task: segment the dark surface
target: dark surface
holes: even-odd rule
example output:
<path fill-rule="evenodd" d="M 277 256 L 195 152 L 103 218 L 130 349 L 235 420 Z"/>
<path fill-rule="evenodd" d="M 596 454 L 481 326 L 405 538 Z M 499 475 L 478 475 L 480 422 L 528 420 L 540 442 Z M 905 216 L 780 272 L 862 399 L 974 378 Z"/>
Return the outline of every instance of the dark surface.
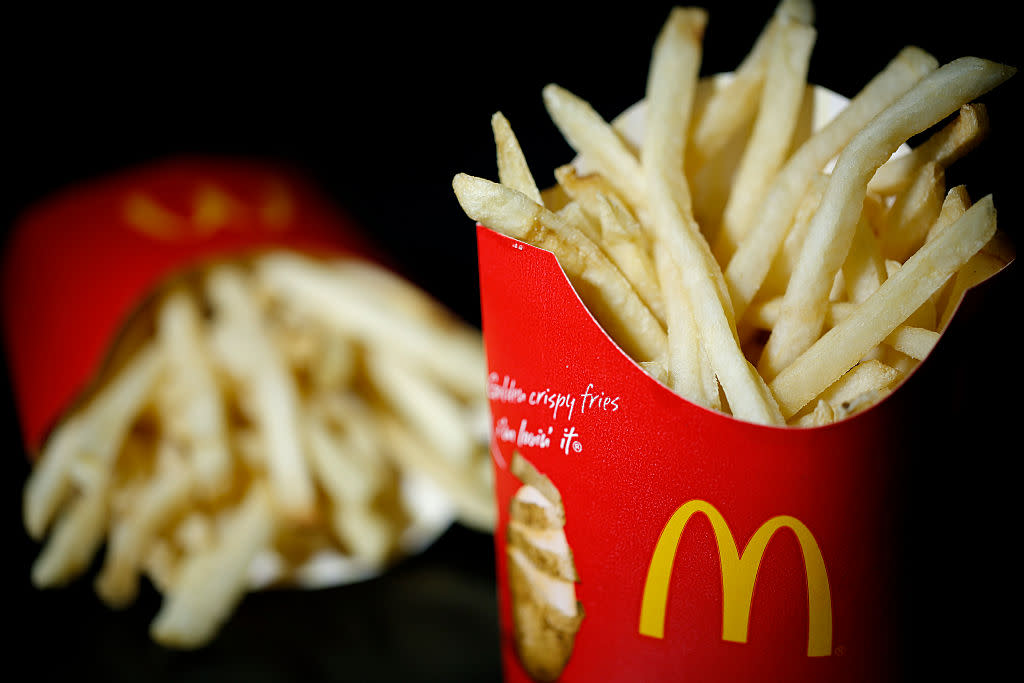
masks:
<path fill-rule="evenodd" d="M 382 245 L 412 278 L 473 324 L 479 322 L 474 235 L 451 192 L 451 178 L 459 171 L 496 179 L 489 115 L 500 109 L 509 117 L 541 186 L 551 184 L 551 170 L 573 155 L 543 110 L 540 89 L 553 80 L 586 98 L 608 118 L 643 96 L 651 44 L 670 6 L 642 3 L 573 12 L 550 5 L 401 10 L 369 4 L 350 16 L 278 7 L 271 13 L 250 9 L 228 17 L 171 5 L 158 12 L 117 16 L 9 13 L 3 26 L 4 177 L 0 223 L 5 229 L 27 205 L 67 183 L 173 153 L 215 153 L 282 161 L 302 167 Z M 249 596 L 210 648 L 194 653 L 171 653 L 151 644 L 145 631 L 159 603 L 151 590 L 126 612 L 111 612 L 93 595 L 89 576 L 65 589 L 38 593 L 27 580 L 37 549 L 20 526 L 20 493 L 28 468 L 4 383 L 4 524 L 7 670 L 78 676 L 82 680 L 414 681 L 488 681 L 500 678 L 492 552 L 489 537 L 456 527 L 423 556 L 406 561 L 384 578 L 353 586 L 310 592 L 274 592 Z M 1020 455 L 1019 268 L 1012 268 L 988 294 L 975 318 L 976 333 L 943 348 L 951 380 L 927 385 L 932 397 L 949 393 L 948 406 L 923 420 L 933 430 L 912 440 L 907 461 L 913 484 L 908 529 L 908 679 L 959 670 L 978 678 L 1011 659 L 1017 632 L 999 630 L 997 615 L 1017 616 L 1019 589 L 1006 555 L 1019 539 L 1018 486 L 1006 471 Z M 1018 29 L 1006 3 L 819 3 L 811 80 L 851 96 L 906 43 L 918 44 L 944 62 L 967 54 L 1023 66 Z M 993 191 L 1002 227 L 1020 245 L 1021 78 L 1020 74 L 987 97 L 993 132 L 983 146 L 949 172 L 949 185 L 966 182 L 973 198 Z M 773 2 L 753 8 L 712 4 L 702 72 L 728 71 L 740 60 L 772 10 Z"/>

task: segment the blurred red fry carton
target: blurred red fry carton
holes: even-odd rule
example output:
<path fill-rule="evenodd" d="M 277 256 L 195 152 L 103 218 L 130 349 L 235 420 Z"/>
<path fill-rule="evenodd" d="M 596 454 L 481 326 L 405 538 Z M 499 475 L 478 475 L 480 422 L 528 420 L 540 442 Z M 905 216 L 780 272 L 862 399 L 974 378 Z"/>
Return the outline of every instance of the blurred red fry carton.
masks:
<path fill-rule="evenodd" d="M 585 307 L 552 254 L 477 225 L 482 321 L 487 360 L 498 517 L 495 542 L 503 666 L 507 681 L 877 681 L 898 679 L 900 653 L 898 572 L 902 495 L 908 445 L 928 410 L 912 387 L 934 371 L 926 361 L 884 401 L 843 421 L 815 429 L 757 426 L 692 404 L 652 379 L 610 339 Z M 958 327 L 956 318 L 936 348 Z"/>
<path fill-rule="evenodd" d="M 930 375 L 948 372 L 951 362 L 926 362 L 966 325 L 955 316 L 933 352 L 887 399 L 838 423 L 812 429 L 758 426 L 694 405 L 655 381 L 618 347 L 589 313 L 553 254 L 477 225 L 482 326 L 487 359 L 498 519 L 495 540 L 502 656 L 506 681 L 833 681 L 899 680 L 904 665 L 901 582 L 907 569 L 901 525 L 906 524 L 908 453 L 920 446 L 923 419 L 949 395 L 927 390 Z M 817 87 L 814 128 L 822 126 L 845 105 L 846 99 Z M 627 137 L 642 141 L 643 103 L 625 111 L 619 122 Z M 1013 261 L 1012 246 L 994 243 L 993 254 L 1000 263 Z"/>
<path fill-rule="evenodd" d="M 292 169 L 266 163 L 222 158 L 186 157 L 163 160 L 74 186 L 28 209 L 13 228 L 4 257 L 2 279 L 3 331 L 14 396 L 28 455 L 34 459 L 51 428 L 95 377 L 121 328 L 148 294 L 168 276 L 207 261 L 268 248 L 290 248 L 308 253 L 355 254 L 369 258 L 377 256 L 354 222 L 321 196 L 310 180 Z"/>

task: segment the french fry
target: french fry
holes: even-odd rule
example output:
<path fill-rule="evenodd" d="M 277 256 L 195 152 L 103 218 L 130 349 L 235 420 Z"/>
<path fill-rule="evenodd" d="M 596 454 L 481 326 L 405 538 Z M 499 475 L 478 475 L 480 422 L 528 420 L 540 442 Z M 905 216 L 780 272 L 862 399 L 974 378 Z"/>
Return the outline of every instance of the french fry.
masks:
<path fill-rule="evenodd" d="M 818 399 L 827 401 L 833 410 L 833 414 L 844 411 L 843 404 L 854 400 L 867 393 L 885 390 L 900 378 L 900 374 L 896 369 L 876 360 L 868 360 L 857 364 L 824 391 Z"/>
<path fill-rule="evenodd" d="M 161 385 L 160 400 L 166 433 L 187 448 L 200 490 L 207 496 L 214 497 L 224 492 L 230 485 L 232 462 L 227 443 L 225 409 L 204 345 L 198 311 L 192 296 L 180 290 L 169 294 L 160 306 L 157 322 L 157 338 L 167 366 L 166 379 Z"/>
<path fill-rule="evenodd" d="M 666 384 L 681 395 L 689 397 L 697 404 L 716 410 L 721 410 L 721 404 L 718 380 L 701 343 L 701 339 L 677 265 L 667 253 L 659 251 L 656 256 L 662 286 L 667 293 L 675 293 L 671 298 L 674 304 L 669 311 L 668 323 L 670 343 L 665 365 Z"/>
<path fill-rule="evenodd" d="M 856 227 L 851 247 L 841 271 L 847 284 L 847 295 L 851 302 L 860 303 L 878 288 L 885 279 L 884 262 L 879 244 L 866 210 L 861 216 Z"/>
<path fill-rule="evenodd" d="M 596 245 L 578 230 L 520 193 L 496 183 L 464 174 L 457 174 L 452 183 L 461 206 L 469 217 L 495 230 L 555 253 L 570 279 L 597 318 L 614 336 L 629 354 L 644 360 L 658 358 L 665 350 L 666 339 L 664 330 L 651 311 L 642 301 L 620 271 Z"/>
<path fill-rule="evenodd" d="M 57 427 L 45 444 L 36 465 L 32 470 L 26 484 L 23 499 L 23 518 L 26 529 L 31 537 L 37 541 L 42 539 L 59 508 L 72 491 L 69 470 L 82 442 L 85 418 L 80 415 L 70 417 Z"/>
<path fill-rule="evenodd" d="M 922 360 L 928 355 L 939 339 L 939 333 L 931 329 L 908 325 L 902 325 L 884 339 L 884 343 L 896 350 L 917 360 Z"/>
<path fill-rule="evenodd" d="M 481 487 L 470 470 L 452 468 L 445 466 L 444 457 L 418 439 L 407 426 L 390 414 L 381 414 L 376 417 L 385 451 L 398 465 L 411 471 L 421 472 L 446 492 L 457 509 L 460 519 L 470 527 L 480 530 L 492 529 L 497 519 L 493 496 L 489 494 L 489 487 Z M 485 472 L 490 473 L 490 463 L 486 463 L 488 468 Z"/>
<path fill-rule="evenodd" d="M 208 294 L 214 305 L 216 314 L 222 316 L 229 327 L 218 348 L 218 358 L 228 366 L 233 365 L 251 402 L 251 409 L 264 443 L 272 492 L 283 512 L 293 520 L 310 520 L 314 515 L 314 493 L 311 476 L 300 448 L 299 407 L 298 391 L 293 378 L 280 356 L 270 343 L 256 303 L 248 292 L 242 272 L 226 264 L 212 271 L 207 279 Z"/>
<path fill-rule="evenodd" d="M 803 0 L 782 0 L 746 56 L 737 67 L 729 83 L 714 93 L 694 121 L 693 132 L 688 138 L 687 163 L 696 173 L 710 159 L 718 155 L 734 135 L 756 117 L 758 100 L 765 77 L 765 73 L 770 56 L 772 41 L 780 21 L 798 22 L 810 26 L 814 21 L 813 3 Z"/>
<path fill-rule="evenodd" d="M 940 318 L 936 325 L 938 330 L 944 331 L 968 289 L 984 281 L 1003 268 L 1014 259 L 1015 249 L 1005 233 L 997 231 L 996 235 L 958 271 L 951 284 L 950 292 L 945 300 Z"/>
<path fill-rule="evenodd" d="M 855 364 L 865 354 L 889 335 L 938 289 L 960 267 L 985 246 L 996 232 L 996 214 L 990 194 L 974 205 L 955 223 L 944 230 L 916 253 L 870 297 L 845 319 L 826 333 L 780 373 L 769 385 L 784 415 L 791 416 Z"/>
<path fill-rule="evenodd" d="M 502 113 L 498 112 L 492 116 L 492 127 L 497 150 L 498 170 L 500 182 L 504 185 L 521 192 L 537 203 L 543 205 L 543 201 L 518 141 L 513 132 L 510 124 Z"/>
<path fill-rule="evenodd" d="M 833 409 L 829 402 L 822 399 L 817 402 L 813 411 L 795 418 L 792 424 L 798 427 L 817 427 L 827 425 L 835 421 L 835 414 Z"/>
<path fill-rule="evenodd" d="M 173 517 L 191 503 L 193 473 L 176 450 L 165 441 L 157 455 L 158 461 L 154 474 L 137 497 L 137 502 L 111 531 L 104 563 L 96 579 L 96 591 L 107 604 L 116 607 L 123 607 L 135 599 L 138 589 L 138 576 L 148 544 Z"/>
<path fill-rule="evenodd" d="M 184 559 L 176 584 L 168 590 L 161 608 L 151 626 L 151 634 L 154 640 L 169 647 L 185 649 L 194 648 L 210 641 L 246 591 L 250 563 L 257 553 L 270 545 L 276 526 L 272 495 L 268 488 L 257 484 L 252 487 L 238 507 L 226 510 L 220 519 L 216 545 L 204 552 L 195 554 Z"/>
<path fill-rule="evenodd" d="M 290 299 L 296 308 L 321 321 L 336 333 L 353 339 L 363 344 L 388 348 L 417 362 L 447 387 L 461 395 L 479 395 L 483 363 L 482 345 L 476 335 L 456 334 L 394 313 L 365 288 L 346 287 L 344 277 L 290 254 L 276 253 L 261 257 L 254 265 L 254 274 L 261 285 L 274 296 Z"/>
<path fill-rule="evenodd" d="M 909 47 L 904 49 L 856 95 L 833 120 L 804 143 L 790 158 L 778 173 L 761 204 L 762 210 L 759 219 L 748 232 L 748 238 L 739 246 L 726 266 L 724 275 L 736 314 L 741 317 L 761 286 L 784 239 L 795 214 L 814 179 L 824 168 L 872 118 L 892 103 L 923 77 L 937 68 L 937 62 L 931 55 L 917 48 Z"/>
<path fill-rule="evenodd" d="M 544 103 L 552 120 L 572 147 L 579 153 L 585 155 L 589 161 L 627 200 L 633 207 L 642 207 L 646 205 L 644 185 L 639 160 L 614 129 L 584 100 L 556 84 L 548 84 L 542 91 Z"/>
<path fill-rule="evenodd" d="M 465 464 L 472 459 L 475 448 L 474 440 L 462 426 L 462 417 L 458 407 L 441 391 L 429 382 L 413 367 L 387 359 L 378 354 L 370 352 L 367 358 L 367 370 L 371 383 L 395 413 L 399 415 L 432 447 L 454 463 Z"/>
<path fill-rule="evenodd" d="M 689 190 L 678 162 L 685 147 L 685 133 L 700 61 L 700 42 L 706 18 L 699 10 L 674 10 L 656 42 L 648 81 L 647 104 L 647 132 L 642 157 L 652 221 L 659 239 L 681 272 L 686 293 L 701 343 L 736 416 L 756 422 L 778 424 L 783 421 L 769 392 L 741 351 L 721 273 L 690 212 Z"/>
<path fill-rule="evenodd" d="M 162 370 L 162 358 L 155 348 L 148 346 L 137 352 L 103 389 L 95 395 L 83 411 L 60 427 L 45 447 L 38 466 L 33 469 L 26 484 L 23 507 L 26 527 L 33 538 L 41 538 L 62 503 L 72 491 L 72 483 L 89 488 L 89 479 L 98 479 L 103 486 L 131 421 L 139 414 Z"/>
<path fill-rule="evenodd" d="M 778 21 L 765 79 L 764 90 L 754 127 L 734 179 L 723 213 L 721 227 L 713 229 L 716 236 L 713 251 L 719 262 L 727 262 L 750 228 L 766 191 L 788 154 L 806 89 L 806 77 L 816 33 L 813 27 L 790 20 Z"/>
<path fill-rule="evenodd" d="M 924 241 L 929 230 L 939 215 L 946 191 L 945 174 L 943 167 L 935 162 L 928 162 L 919 167 L 909 187 L 897 197 L 887 213 L 880 241 L 880 247 L 883 257 L 903 261 Z"/>
<path fill-rule="evenodd" d="M 42 551 L 33 564 L 31 574 L 33 584 L 37 587 L 53 587 L 66 584 L 86 568 L 102 543 L 108 512 L 108 472 L 99 475 L 89 488 L 75 496 L 60 513 Z"/>
<path fill-rule="evenodd" d="M 913 88 L 864 127 L 840 154 L 821 205 L 810 226 L 798 265 L 788 286 L 781 315 L 758 362 L 758 369 L 769 381 L 813 343 L 820 333 L 829 291 L 836 273 L 847 256 L 869 181 L 879 166 L 913 135 L 928 128 L 1010 77 L 1014 69 L 978 58 L 964 57 L 944 65 L 917 83 Z"/>
<path fill-rule="evenodd" d="M 868 184 L 869 192 L 886 195 L 894 195 L 905 190 L 911 184 L 916 169 L 929 162 L 935 163 L 943 169 L 948 168 L 953 162 L 967 154 L 981 142 L 989 131 L 989 121 L 986 106 L 981 103 L 970 103 L 962 105 L 955 119 L 905 155 L 892 158 L 880 167 Z"/>
<path fill-rule="evenodd" d="M 784 293 L 789 280 L 798 260 L 800 251 L 807 234 L 807 228 L 823 197 L 828 181 L 828 174 L 818 173 L 808 187 L 789 228 L 781 247 L 775 258 L 758 294 L 762 298 L 770 294 Z"/>
<path fill-rule="evenodd" d="M 597 194 L 594 199 L 598 213 L 601 228 L 602 242 L 613 263 L 617 266 L 663 327 L 666 323 L 665 304 L 658 284 L 659 280 L 653 260 L 645 247 L 645 240 L 642 235 L 642 228 L 623 203 L 613 195 Z"/>

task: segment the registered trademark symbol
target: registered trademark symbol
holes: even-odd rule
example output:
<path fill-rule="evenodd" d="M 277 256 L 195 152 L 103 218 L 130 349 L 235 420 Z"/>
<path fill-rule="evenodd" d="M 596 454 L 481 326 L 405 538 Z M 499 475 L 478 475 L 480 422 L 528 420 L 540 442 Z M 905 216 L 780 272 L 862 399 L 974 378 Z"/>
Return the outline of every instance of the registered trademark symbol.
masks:
<path fill-rule="evenodd" d="M 577 453 L 582 452 L 583 448 L 582 444 L 578 441 L 575 441 L 572 446 L 573 450 Z"/>
<path fill-rule="evenodd" d="M 845 646 L 839 646 L 835 647 L 834 651 L 834 655 L 837 656 L 844 656 L 846 651 Z"/>

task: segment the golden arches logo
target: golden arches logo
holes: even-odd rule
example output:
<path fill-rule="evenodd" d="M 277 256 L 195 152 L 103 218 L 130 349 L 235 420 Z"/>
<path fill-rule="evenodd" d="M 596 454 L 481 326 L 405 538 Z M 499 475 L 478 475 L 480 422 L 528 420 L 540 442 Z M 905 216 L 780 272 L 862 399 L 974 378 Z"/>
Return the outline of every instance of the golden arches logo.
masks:
<path fill-rule="evenodd" d="M 281 231 L 286 229 L 293 218 L 294 212 L 293 199 L 287 187 L 281 182 L 269 181 L 264 188 L 258 204 L 250 206 L 215 184 L 208 183 L 197 186 L 191 197 L 191 212 L 184 215 L 173 210 L 144 191 L 136 191 L 126 196 L 122 209 L 122 214 L 127 224 L 139 232 L 157 240 L 172 241 L 195 236 L 206 236 L 225 228 L 238 216 L 244 215 L 270 231 Z"/>
<path fill-rule="evenodd" d="M 692 499 L 677 509 L 664 528 L 654 550 L 643 592 L 639 625 L 640 634 L 656 638 L 663 638 L 668 588 L 675 556 L 682 533 L 689 519 L 697 512 L 703 513 L 712 525 L 719 553 L 723 587 L 723 607 L 722 638 L 727 641 L 746 643 L 747 639 L 750 611 L 755 580 L 760 563 L 769 541 L 778 530 L 789 527 L 796 535 L 802 552 L 807 579 L 809 619 L 807 655 L 812 656 L 830 656 L 832 647 L 832 613 L 830 589 L 824 561 L 817 543 L 809 529 L 796 518 L 784 515 L 771 518 L 761 525 L 751 538 L 742 554 L 738 552 L 735 540 L 723 516 L 709 502 Z"/>

